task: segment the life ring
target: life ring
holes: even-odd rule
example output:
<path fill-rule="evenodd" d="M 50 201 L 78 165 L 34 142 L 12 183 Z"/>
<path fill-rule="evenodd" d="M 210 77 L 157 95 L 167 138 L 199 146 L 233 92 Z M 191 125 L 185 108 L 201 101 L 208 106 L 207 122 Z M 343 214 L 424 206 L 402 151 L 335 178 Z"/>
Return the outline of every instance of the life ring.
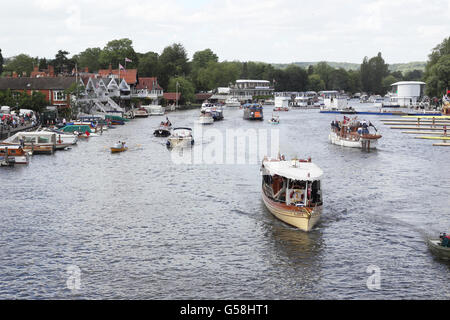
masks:
<path fill-rule="evenodd" d="M 296 202 L 303 202 L 303 194 L 301 192 L 293 190 L 290 194 L 290 197 L 291 201 Z"/>

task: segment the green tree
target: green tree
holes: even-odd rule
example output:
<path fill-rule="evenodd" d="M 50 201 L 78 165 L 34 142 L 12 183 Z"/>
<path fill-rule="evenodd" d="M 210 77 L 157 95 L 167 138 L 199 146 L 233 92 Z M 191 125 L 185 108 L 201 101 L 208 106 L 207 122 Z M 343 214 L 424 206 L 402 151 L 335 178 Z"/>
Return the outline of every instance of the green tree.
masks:
<path fill-rule="evenodd" d="M 136 53 L 132 45 L 132 40 L 126 38 L 121 39 L 109 41 L 105 47 L 104 47 L 99 56 L 99 63 L 102 68 L 108 68 L 110 63 L 114 69 L 118 68 L 119 64 L 124 66 L 125 62 L 125 57 L 133 61 L 131 62 L 127 62 L 127 68 L 136 68 L 138 64 L 138 58 Z"/>
<path fill-rule="evenodd" d="M 425 73 L 421 70 L 416 69 L 411 71 L 406 72 L 405 77 L 404 75 L 404 80 L 409 81 L 422 81 L 424 74 Z"/>
<path fill-rule="evenodd" d="M 79 70 L 87 67 L 89 71 L 97 71 L 101 69 L 100 58 L 102 51 L 100 48 L 96 47 L 92 48 L 88 48 L 76 55 L 74 55 L 73 59 L 77 62 Z"/>
<path fill-rule="evenodd" d="M 152 52 L 148 52 L 144 54 L 138 54 L 139 58 L 138 70 L 140 76 L 149 77 L 156 76 L 158 75 L 159 61 L 159 57 L 158 53 Z"/>
<path fill-rule="evenodd" d="M 390 91 L 391 90 L 391 86 L 392 84 L 397 82 L 398 81 L 397 78 L 390 74 L 391 75 L 386 76 L 382 81 L 383 91 L 386 92 Z"/>
<path fill-rule="evenodd" d="M 308 76 L 306 71 L 302 68 L 293 64 L 291 64 L 283 71 L 285 72 L 288 83 L 286 85 L 285 90 L 288 91 L 305 91 L 307 84 Z"/>
<path fill-rule="evenodd" d="M 318 74 L 312 74 L 308 76 L 307 89 L 309 91 L 316 91 L 316 92 L 325 90 L 325 84 Z"/>
<path fill-rule="evenodd" d="M 440 97 L 444 94 L 449 85 L 448 74 L 448 60 L 450 56 L 450 37 L 443 39 L 442 43 L 438 44 L 432 51 L 430 55 L 425 68 L 424 79 L 426 83 L 426 91 L 427 95 Z"/>
<path fill-rule="evenodd" d="M 350 89 L 350 79 L 348 74 L 346 70 L 342 68 L 338 68 L 340 69 L 335 69 L 331 72 L 330 77 L 330 86 L 329 88 L 333 90 L 340 90 L 349 91 Z"/>
<path fill-rule="evenodd" d="M 184 47 L 180 43 L 176 43 L 165 48 L 159 58 L 159 64 L 158 81 L 163 88 L 167 88 L 170 78 L 178 76 L 186 77 L 189 73 L 189 66 L 188 62 L 187 53 Z"/>
<path fill-rule="evenodd" d="M 46 58 L 41 58 L 39 61 L 39 68 L 40 70 L 47 69 L 48 67 L 48 62 Z"/>
<path fill-rule="evenodd" d="M 55 68 L 55 73 L 58 74 L 67 73 L 71 73 L 72 69 L 73 69 L 75 64 L 73 60 L 70 59 L 66 56 L 70 53 L 69 52 L 64 50 L 58 50 L 57 55 L 56 53 L 55 58 L 52 62 L 52 64 Z"/>
<path fill-rule="evenodd" d="M 180 104 L 184 104 L 188 102 L 194 102 L 195 100 L 195 90 L 194 86 L 191 81 L 183 77 L 173 77 L 169 79 L 168 87 L 168 91 L 171 92 L 176 92 L 177 90 L 177 82 L 178 84 L 178 92 L 181 93 Z"/>
<path fill-rule="evenodd" d="M 4 61 L 1 50 L 0 48 L 0 77 L 3 72 L 3 70 L 4 66 L 3 68 Z"/>
<path fill-rule="evenodd" d="M 192 69 L 198 69 L 207 67 L 207 65 L 211 62 L 218 62 L 218 56 L 210 49 L 206 49 L 204 50 L 195 52 L 193 56 L 192 63 Z"/>
<path fill-rule="evenodd" d="M 325 87 L 326 89 L 330 89 L 331 85 L 331 75 L 334 69 L 325 62 L 320 62 L 315 66 L 314 67 L 314 72 L 319 75 L 322 80 L 324 81 Z"/>
<path fill-rule="evenodd" d="M 385 93 L 383 85 L 383 80 L 389 73 L 388 68 L 388 64 L 385 63 L 380 51 L 376 56 L 368 60 L 367 56 L 364 58 L 360 68 L 361 84 L 364 91 L 368 93 L 381 94 Z"/>
<path fill-rule="evenodd" d="M 5 67 L 5 71 L 14 72 L 15 72 L 19 75 L 25 74 L 29 75 L 33 69 L 33 65 L 34 59 L 28 55 L 24 54 L 20 54 L 9 60 Z"/>

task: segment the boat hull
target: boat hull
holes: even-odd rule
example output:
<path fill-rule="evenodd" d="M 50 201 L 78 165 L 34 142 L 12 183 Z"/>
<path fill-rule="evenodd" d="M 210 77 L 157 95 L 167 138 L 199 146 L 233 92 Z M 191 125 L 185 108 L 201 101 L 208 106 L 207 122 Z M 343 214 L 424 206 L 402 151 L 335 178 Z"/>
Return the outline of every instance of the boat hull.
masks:
<path fill-rule="evenodd" d="M 334 144 L 342 146 L 355 148 L 370 149 L 376 149 L 378 140 L 376 139 L 362 139 L 362 138 L 356 141 L 352 140 L 347 140 L 340 137 L 335 133 L 333 133 L 333 132 L 329 134 L 329 141 L 333 144 Z"/>
<path fill-rule="evenodd" d="M 318 206 L 314 208 L 304 207 L 298 207 L 290 205 L 286 205 L 272 200 L 265 195 L 264 191 L 262 191 L 262 196 L 264 203 L 267 208 L 274 216 L 280 220 L 301 230 L 306 231 L 310 231 L 316 224 L 319 221 L 322 210 L 322 206 Z"/>
<path fill-rule="evenodd" d="M 118 153 L 123 152 L 129 149 L 127 147 L 121 148 L 117 148 L 111 147 L 110 150 L 111 148 L 111 153 Z"/>
<path fill-rule="evenodd" d="M 439 244 L 441 240 L 437 239 L 428 239 L 427 242 L 427 244 L 429 248 L 435 255 L 444 260 L 450 260 L 450 248 L 448 247 L 443 247 Z"/>
<path fill-rule="evenodd" d="M 200 117 L 199 119 L 199 123 L 202 124 L 206 125 L 209 124 L 213 124 L 214 122 L 214 118 L 212 117 Z"/>
<path fill-rule="evenodd" d="M 167 142 L 167 147 L 172 148 L 181 148 L 188 147 L 192 146 L 194 140 L 190 138 L 169 138 Z"/>

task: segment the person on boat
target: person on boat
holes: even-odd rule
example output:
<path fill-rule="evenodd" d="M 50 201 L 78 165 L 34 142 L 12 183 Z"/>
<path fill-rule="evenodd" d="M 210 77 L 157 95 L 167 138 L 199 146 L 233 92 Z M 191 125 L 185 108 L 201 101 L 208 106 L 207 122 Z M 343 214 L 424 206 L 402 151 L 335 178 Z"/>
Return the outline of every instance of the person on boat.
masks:
<path fill-rule="evenodd" d="M 446 247 L 450 247 L 450 235 L 445 234 L 447 233 L 442 233 L 444 234 L 440 235 L 441 242 L 441 246 Z"/>

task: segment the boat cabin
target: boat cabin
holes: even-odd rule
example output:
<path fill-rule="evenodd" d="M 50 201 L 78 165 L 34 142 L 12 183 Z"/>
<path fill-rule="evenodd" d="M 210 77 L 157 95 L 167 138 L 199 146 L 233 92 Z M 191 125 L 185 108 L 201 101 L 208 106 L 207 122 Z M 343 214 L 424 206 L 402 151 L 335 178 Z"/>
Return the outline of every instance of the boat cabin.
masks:
<path fill-rule="evenodd" d="M 57 142 L 56 133 L 50 132 L 39 131 L 37 132 L 20 132 L 3 141 L 4 145 L 12 144 L 17 145 L 21 145 L 25 150 L 34 152 L 32 154 L 43 153 L 48 153 L 52 154 L 56 150 L 56 146 Z"/>
<path fill-rule="evenodd" d="M 263 173 L 263 192 L 270 200 L 290 206 L 291 205 L 299 207 L 314 207 L 322 205 L 322 198 L 320 180 L 323 171 L 309 160 L 302 160 L 294 159 L 290 161 L 265 161 Z"/>

